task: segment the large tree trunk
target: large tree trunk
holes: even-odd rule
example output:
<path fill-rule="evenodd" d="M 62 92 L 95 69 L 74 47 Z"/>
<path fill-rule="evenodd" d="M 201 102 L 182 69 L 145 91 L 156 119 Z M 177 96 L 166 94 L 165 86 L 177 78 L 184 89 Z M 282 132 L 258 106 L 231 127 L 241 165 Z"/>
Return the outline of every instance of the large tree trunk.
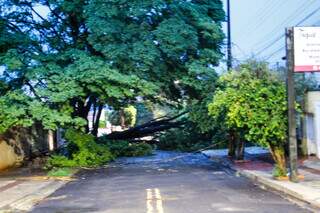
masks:
<path fill-rule="evenodd" d="M 244 154 L 245 144 L 241 137 L 241 133 L 238 133 L 234 130 L 230 130 L 229 135 L 228 155 L 230 157 L 231 157 L 236 160 L 243 160 L 244 158 Z"/>
<path fill-rule="evenodd" d="M 83 99 L 76 98 L 71 101 L 71 104 L 75 110 L 74 111 L 72 114 L 74 117 L 79 117 L 85 120 L 86 122 L 85 128 L 85 132 L 88 133 L 90 132 L 88 116 L 91 108 L 93 104 L 96 100 L 96 98 L 92 96 L 88 97 L 87 97 L 86 101 L 81 100 Z"/>
<path fill-rule="evenodd" d="M 94 125 L 96 121 L 96 115 L 97 109 L 96 102 L 94 102 L 93 105 L 93 109 L 92 118 L 91 123 L 92 121 L 92 129 L 94 129 Z"/>
<path fill-rule="evenodd" d="M 235 132 L 232 130 L 230 130 L 229 133 L 229 137 L 228 152 L 228 156 L 232 158 L 236 157 L 235 156 L 236 144 L 236 139 Z"/>
<path fill-rule="evenodd" d="M 101 114 L 103 109 L 103 104 L 99 104 L 98 106 L 97 113 L 94 114 L 96 114 L 94 118 L 93 128 L 91 133 L 93 134 L 91 135 L 97 136 L 98 132 L 99 125 L 100 121 Z"/>
<path fill-rule="evenodd" d="M 236 141 L 236 145 L 235 158 L 237 160 L 243 160 L 244 158 L 244 154 L 245 144 L 243 139 L 240 139 L 242 138 L 238 136 Z"/>
<path fill-rule="evenodd" d="M 79 117 L 84 119 L 86 122 L 85 128 L 85 132 L 88 133 L 90 132 L 89 124 L 88 115 L 93 104 L 96 100 L 96 98 L 92 96 L 89 96 L 85 102 L 84 101 L 79 99 L 75 99 L 72 101 L 71 102 L 72 105 L 75 110 L 73 114 L 73 116 Z"/>
<path fill-rule="evenodd" d="M 269 149 L 272 156 L 276 164 L 277 169 L 278 169 L 280 174 L 284 176 L 286 176 L 287 172 L 286 163 L 285 151 L 283 146 L 276 145 L 269 143 Z"/>

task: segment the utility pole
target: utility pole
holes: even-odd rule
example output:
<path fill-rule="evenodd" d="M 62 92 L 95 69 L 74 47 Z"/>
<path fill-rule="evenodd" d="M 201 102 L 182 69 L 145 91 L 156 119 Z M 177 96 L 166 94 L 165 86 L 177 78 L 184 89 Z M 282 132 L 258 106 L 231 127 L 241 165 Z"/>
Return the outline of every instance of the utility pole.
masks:
<path fill-rule="evenodd" d="M 289 150 L 289 157 L 290 177 L 291 182 L 298 182 L 297 167 L 297 146 L 296 129 L 295 106 L 295 100 L 294 77 L 294 43 L 293 28 L 286 28 L 286 48 L 287 70 L 287 88 L 288 110 L 288 128 Z"/>
<path fill-rule="evenodd" d="M 227 38 L 228 36 L 227 45 L 227 67 L 229 71 L 232 67 L 232 54 L 231 37 L 231 23 L 230 6 L 230 0 L 227 0 Z"/>

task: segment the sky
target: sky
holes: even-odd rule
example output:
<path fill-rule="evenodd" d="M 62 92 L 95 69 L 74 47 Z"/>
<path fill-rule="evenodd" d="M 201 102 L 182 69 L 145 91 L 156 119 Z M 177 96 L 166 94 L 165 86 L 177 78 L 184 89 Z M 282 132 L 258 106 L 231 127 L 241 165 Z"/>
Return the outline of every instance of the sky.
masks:
<path fill-rule="evenodd" d="M 285 62 L 281 59 L 285 54 L 285 42 L 284 33 L 286 27 L 296 26 L 300 22 L 299 26 L 320 26 L 320 0 L 230 0 L 231 8 L 231 28 L 233 63 L 235 65 L 253 57 L 260 60 L 264 60 L 269 62 L 270 66 L 283 65 Z M 41 15 L 46 16 L 48 9 L 44 7 L 35 8 Z M 226 70 L 225 58 L 220 65 L 219 69 Z M 226 0 L 222 0 L 226 8 Z M 227 32 L 225 23 L 224 31 Z M 224 51 L 226 54 L 226 49 Z"/>
<path fill-rule="evenodd" d="M 299 22 L 303 22 L 298 26 L 320 26 L 320 0 L 230 0 L 231 8 L 231 26 L 232 50 L 235 64 L 239 63 L 249 58 L 254 57 L 261 60 L 265 60 L 269 62 L 271 66 L 275 66 L 278 61 L 281 66 L 284 62 L 281 58 L 285 55 L 285 40 L 283 36 L 286 27 L 296 26 Z M 224 0 L 224 4 L 226 5 L 226 0 Z"/>

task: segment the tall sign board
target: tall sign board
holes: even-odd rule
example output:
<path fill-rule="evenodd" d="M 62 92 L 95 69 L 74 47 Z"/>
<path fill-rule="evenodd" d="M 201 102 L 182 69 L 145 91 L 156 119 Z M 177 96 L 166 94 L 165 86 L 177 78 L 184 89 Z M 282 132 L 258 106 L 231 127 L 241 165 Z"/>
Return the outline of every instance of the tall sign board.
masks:
<path fill-rule="evenodd" d="M 315 72 L 320 71 L 320 27 L 294 27 L 294 72 Z"/>
<path fill-rule="evenodd" d="M 293 28 L 286 28 L 286 44 L 287 74 L 287 86 L 288 108 L 288 128 L 289 150 L 290 180 L 294 182 L 298 182 L 298 173 L 297 169 L 298 165 L 297 152 L 296 124 L 295 105 L 294 73 L 315 72 L 320 71 L 320 27 L 295 27 Z"/>

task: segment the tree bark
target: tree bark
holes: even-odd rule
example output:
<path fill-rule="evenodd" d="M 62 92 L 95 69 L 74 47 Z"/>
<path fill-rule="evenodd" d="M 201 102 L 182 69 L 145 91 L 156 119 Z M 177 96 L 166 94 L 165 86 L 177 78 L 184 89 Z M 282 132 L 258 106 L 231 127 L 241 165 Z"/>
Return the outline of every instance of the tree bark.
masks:
<path fill-rule="evenodd" d="M 97 136 L 98 132 L 99 125 L 100 121 L 101 114 L 103 109 L 103 104 L 99 104 L 98 107 L 98 108 L 95 118 L 95 122 L 93 124 L 92 135 Z"/>
<path fill-rule="evenodd" d="M 272 156 L 281 175 L 286 176 L 287 172 L 286 164 L 286 160 L 284 147 L 277 145 L 276 145 L 269 143 L 269 149 Z"/>
<path fill-rule="evenodd" d="M 92 121 L 91 120 L 92 124 L 92 129 L 94 129 L 94 125 L 96 120 L 96 115 L 97 109 L 96 102 L 93 103 L 93 108 Z"/>
<path fill-rule="evenodd" d="M 88 100 L 85 102 L 82 100 L 78 99 L 74 99 L 71 103 L 74 109 L 76 109 L 74 113 L 73 112 L 73 116 L 83 118 L 86 122 L 85 128 L 85 132 L 88 133 L 90 132 L 88 116 L 89 113 L 93 103 L 96 101 L 96 98 L 92 96 L 90 96 L 86 99 Z"/>
<path fill-rule="evenodd" d="M 233 158 L 235 157 L 236 143 L 236 139 L 235 132 L 232 130 L 230 130 L 229 133 L 229 137 L 228 152 L 228 156 Z"/>
<path fill-rule="evenodd" d="M 244 158 L 244 150 L 245 146 L 244 139 L 243 141 L 239 135 L 236 140 L 236 144 L 235 159 L 238 160 L 243 160 Z"/>
<path fill-rule="evenodd" d="M 128 129 L 124 131 L 113 132 L 109 134 L 104 136 L 108 139 L 113 140 L 126 140 L 142 138 L 142 137 L 149 136 L 157 132 L 163 131 L 172 128 L 176 128 L 181 126 L 185 124 L 185 122 L 183 121 L 173 121 L 188 112 L 185 112 L 171 118 L 155 119 L 153 120 L 144 124 L 134 127 Z"/>
<path fill-rule="evenodd" d="M 125 117 L 124 109 L 120 109 L 119 113 L 120 119 L 120 125 L 122 129 L 125 129 L 126 128 Z"/>

